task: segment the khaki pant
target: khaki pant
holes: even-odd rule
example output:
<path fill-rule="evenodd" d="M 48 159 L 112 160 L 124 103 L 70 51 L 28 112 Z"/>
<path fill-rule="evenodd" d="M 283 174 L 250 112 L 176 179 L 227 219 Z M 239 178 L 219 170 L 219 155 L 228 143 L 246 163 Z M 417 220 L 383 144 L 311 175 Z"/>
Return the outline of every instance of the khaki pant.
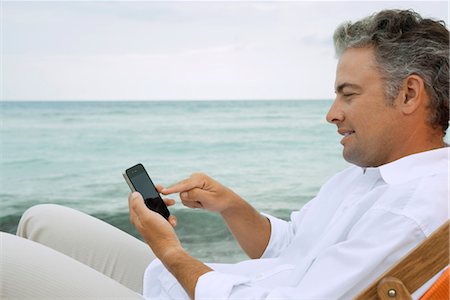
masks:
<path fill-rule="evenodd" d="M 32 207 L 25 212 L 20 221 L 17 232 L 17 236 L 5 233 L 0 233 L 1 258 L 0 263 L 0 299 L 74 299 L 85 298 L 98 299 L 105 298 L 128 299 L 141 299 L 143 274 L 147 266 L 154 257 L 150 249 L 146 244 L 118 229 L 93 217 L 72 209 L 56 205 L 45 204 Z"/>

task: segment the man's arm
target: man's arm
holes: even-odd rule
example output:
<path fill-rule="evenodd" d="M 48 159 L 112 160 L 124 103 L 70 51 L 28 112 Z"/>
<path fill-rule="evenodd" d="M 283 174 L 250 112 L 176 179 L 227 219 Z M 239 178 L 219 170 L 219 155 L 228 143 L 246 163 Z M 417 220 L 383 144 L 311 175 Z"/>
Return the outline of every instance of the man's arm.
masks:
<path fill-rule="evenodd" d="M 141 195 L 135 192 L 129 196 L 130 221 L 137 229 L 156 255 L 182 286 L 190 297 L 194 300 L 195 294 L 195 288 L 199 277 L 208 272 L 213 270 L 188 254 L 182 247 L 170 223 L 165 220 L 161 215 L 152 211 L 147 208 Z"/>
<path fill-rule="evenodd" d="M 242 201 L 238 201 L 223 211 L 221 213 L 228 227 L 242 248 L 250 258 L 254 259 L 262 256 L 269 243 L 271 232 L 271 225 L 269 220 L 258 212 L 249 204 L 243 200 Z"/>
<path fill-rule="evenodd" d="M 207 266 L 203 263 L 189 255 L 186 251 L 182 249 L 168 255 L 163 258 L 159 258 L 167 269 L 177 280 L 187 293 L 191 299 L 195 299 L 195 291 L 198 280 L 202 275 L 213 270 Z"/>
<path fill-rule="evenodd" d="M 221 214 L 233 235 L 250 258 L 258 258 L 262 256 L 269 242 L 271 231 L 271 226 L 269 220 L 263 216 L 255 209 L 238 195 L 231 190 L 204 174 L 196 173 L 189 178 L 161 191 L 165 195 L 173 193 L 180 193 L 180 198 L 185 206 L 193 208 L 202 208 L 213 212 L 217 212 Z"/>

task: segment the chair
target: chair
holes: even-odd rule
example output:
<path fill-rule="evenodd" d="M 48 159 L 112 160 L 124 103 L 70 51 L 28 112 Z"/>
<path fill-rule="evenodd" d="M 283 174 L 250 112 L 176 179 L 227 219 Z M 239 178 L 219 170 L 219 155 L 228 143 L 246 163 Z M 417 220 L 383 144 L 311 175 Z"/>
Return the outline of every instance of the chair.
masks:
<path fill-rule="evenodd" d="M 353 300 L 381 299 L 379 300 L 412 299 L 410 295 L 423 285 L 440 271 L 447 268 L 420 299 L 423 300 L 434 300 L 449 299 L 449 233 L 450 221 L 447 221 L 426 239 L 407 254 L 398 262 L 376 280 Z"/>

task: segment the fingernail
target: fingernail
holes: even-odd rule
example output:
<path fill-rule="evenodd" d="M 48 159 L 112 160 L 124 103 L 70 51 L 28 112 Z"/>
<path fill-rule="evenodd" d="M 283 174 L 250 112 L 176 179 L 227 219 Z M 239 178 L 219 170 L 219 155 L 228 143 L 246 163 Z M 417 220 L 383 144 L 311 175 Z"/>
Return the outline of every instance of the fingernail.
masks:
<path fill-rule="evenodd" d="M 188 197 L 188 193 L 187 192 L 183 192 L 179 195 L 183 198 L 187 198 Z"/>

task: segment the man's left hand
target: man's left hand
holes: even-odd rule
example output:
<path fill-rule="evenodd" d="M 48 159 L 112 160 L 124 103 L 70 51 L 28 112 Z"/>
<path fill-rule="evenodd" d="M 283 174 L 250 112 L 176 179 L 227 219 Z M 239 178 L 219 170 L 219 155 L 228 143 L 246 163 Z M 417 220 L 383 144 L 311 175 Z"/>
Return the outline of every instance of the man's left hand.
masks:
<path fill-rule="evenodd" d="M 129 204 L 130 220 L 131 222 L 150 246 L 157 257 L 163 260 L 168 255 L 172 252 L 182 250 L 180 242 L 173 228 L 175 224 L 173 218 L 168 220 L 164 219 L 161 215 L 147 208 L 144 202 L 144 200 L 140 193 L 134 191 L 128 198 Z"/>
<path fill-rule="evenodd" d="M 130 221 L 136 228 L 152 249 L 154 253 L 179 282 L 191 299 L 195 299 L 195 289 L 199 277 L 208 272 L 212 271 L 212 269 L 196 259 L 192 257 L 183 249 L 177 236 L 172 226 L 176 225 L 176 221 L 173 216 L 167 221 L 159 214 L 147 208 L 142 197 L 138 192 L 134 192 L 128 197 L 130 214 Z M 166 204 L 174 204 L 169 200 L 165 200 Z"/>

